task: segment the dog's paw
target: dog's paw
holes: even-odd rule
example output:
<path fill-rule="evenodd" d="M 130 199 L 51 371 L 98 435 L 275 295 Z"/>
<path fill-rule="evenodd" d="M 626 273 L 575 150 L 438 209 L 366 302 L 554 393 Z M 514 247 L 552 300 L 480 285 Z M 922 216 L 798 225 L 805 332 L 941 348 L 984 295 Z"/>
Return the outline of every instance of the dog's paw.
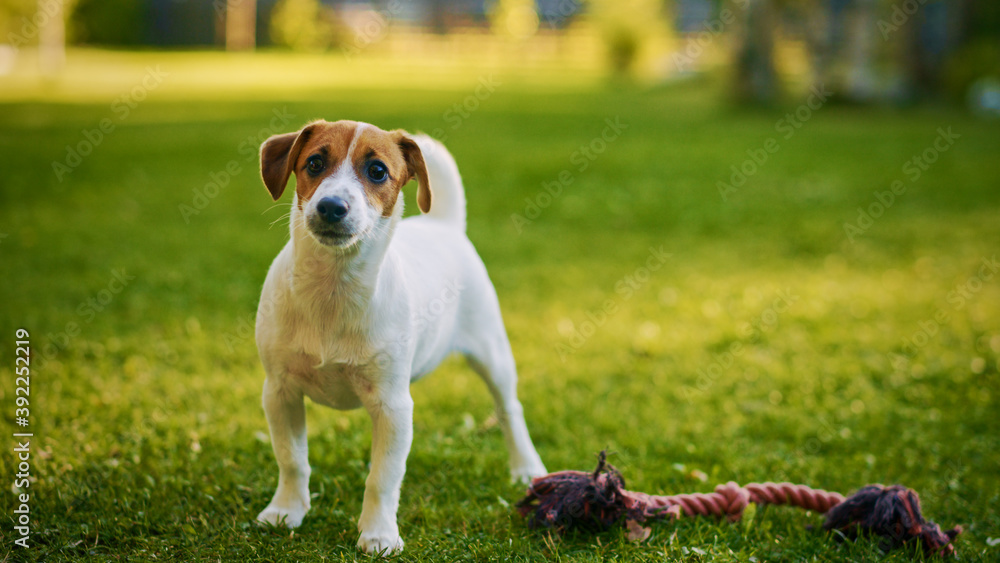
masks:
<path fill-rule="evenodd" d="M 272 503 L 257 516 L 257 521 L 262 524 L 267 524 L 275 526 L 284 526 L 293 529 L 299 526 L 308 510 L 308 507 L 289 508 L 276 506 Z"/>
<path fill-rule="evenodd" d="M 540 460 L 532 463 L 525 463 L 511 468 L 511 481 L 514 483 L 529 484 L 534 478 L 543 476 L 549 474 Z"/>
<path fill-rule="evenodd" d="M 369 554 L 379 554 L 385 556 L 402 550 L 404 546 L 404 542 L 397 532 L 374 533 L 362 532 L 357 544 L 359 548 Z"/>

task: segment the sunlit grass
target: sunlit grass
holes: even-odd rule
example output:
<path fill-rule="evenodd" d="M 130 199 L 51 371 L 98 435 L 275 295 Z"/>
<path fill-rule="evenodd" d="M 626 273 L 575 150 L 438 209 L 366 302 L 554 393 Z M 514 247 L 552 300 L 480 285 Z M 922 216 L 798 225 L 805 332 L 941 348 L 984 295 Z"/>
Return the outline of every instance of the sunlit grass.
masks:
<path fill-rule="evenodd" d="M 151 68 L 166 75 L 153 97 L 160 99 L 266 99 L 313 100 L 318 92 L 336 89 L 463 91 L 475 86 L 479 78 L 502 73 L 506 80 L 547 90 L 566 90 L 594 84 L 604 77 L 601 47 L 594 37 L 558 36 L 537 38 L 530 44 L 510 43 L 476 35 L 418 36 L 399 35 L 388 46 L 376 44 L 354 54 L 341 52 L 296 54 L 276 50 L 256 53 L 196 52 L 118 52 L 78 48 L 69 50 L 65 70 L 54 78 L 40 73 L 35 53 L 25 49 L 8 76 L 0 76 L 0 101 L 39 100 L 76 103 L 85 102 L 108 102 L 140 86 Z"/>
<path fill-rule="evenodd" d="M 902 482 L 922 493 L 926 514 L 942 523 L 968 526 L 957 545 L 964 560 L 992 561 L 999 552 L 985 541 L 1000 536 L 996 399 L 1000 388 L 1000 277 L 976 280 L 983 260 L 1000 253 L 1000 149 L 997 125 L 943 109 L 896 113 L 823 107 L 726 202 L 715 185 L 770 136 L 785 113 L 743 113 L 721 105 L 722 94 L 712 80 L 660 88 L 604 87 L 598 73 L 563 82 L 559 71 L 498 70 L 501 85 L 456 125 L 445 113 L 474 94 L 480 67 L 462 67 L 449 79 L 391 83 L 334 56 L 290 57 L 76 51 L 64 86 L 15 85 L 0 108 L 0 233 L 2 357 L 12 358 L 14 327 L 29 328 L 36 360 L 32 389 L 34 545 L 27 560 L 352 560 L 370 440 L 366 414 L 309 407 L 314 508 L 295 535 L 257 529 L 250 523 L 271 495 L 277 477 L 258 397 L 263 378 L 251 335 L 253 314 L 267 266 L 287 238 L 283 205 L 274 206 L 259 181 L 253 147 L 278 112 L 290 115 L 281 132 L 316 117 L 361 119 L 385 127 L 442 132 L 463 173 L 469 197 L 469 231 L 497 287 L 521 375 L 520 394 L 537 447 L 550 470 L 592 467 L 595 452 L 609 446 L 632 488 L 652 492 L 708 491 L 717 482 L 787 479 L 845 493 L 870 482 Z M 510 507 L 524 491 L 507 483 L 503 445 L 484 386 L 459 361 L 451 361 L 413 388 L 417 427 L 400 512 L 406 560 L 575 560 L 858 561 L 880 557 L 874 542 L 844 545 L 806 527 L 818 517 L 784 509 L 761 510 L 747 527 L 706 520 L 654 525 L 650 541 L 635 546 L 618 533 L 562 538 L 528 530 Z M 108 105 L 157 63 L 177 73 L 121 120 Z M 852 244 L 843 227 L 896 179 L 907 180 L 909 189 Z M 902 165 L 933 143 L 937 128 L 950 126 L 963 137 L 916 181 L 908 182 Z M 51 167 L 106 117 L 116 128 L 60 182 Z M 186 220 L 178 208 L 234 160 L 241 169 L 199 213 Z M 513 222 L 564 170 L 573 180 L 527 225 Z M 628 127 L 582 170 L 577 153 L 617 118 Z M 99 310 L 87 304 L 109 287 L 117 269 L 135 277 Z M 646 277 L 639 270 L 660 247 L 671 256 Z M 12 429 L 10 384 L 0 386 L 5 429 Z M 236 81 L 230 90 L 205 86 L 214 68 L 217 82 Z M 3 454 L 0 471 L 12 475 L 12 456 Z M 0 378 L 14 380 L 11 362 L 0 366 Z M 13 496 L 4 495 L 3 514 L 11 515 Z"/>

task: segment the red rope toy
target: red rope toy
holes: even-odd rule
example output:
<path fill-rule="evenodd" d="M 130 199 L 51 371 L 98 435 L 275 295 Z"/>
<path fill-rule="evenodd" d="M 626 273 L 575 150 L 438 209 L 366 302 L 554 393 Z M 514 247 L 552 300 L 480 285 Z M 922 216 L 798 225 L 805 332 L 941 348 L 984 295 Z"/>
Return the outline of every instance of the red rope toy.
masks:
<path fill-rule="evenodd" d="M 607 530 L 624 522 L 630 526 L 649 520 L 679 517 L 683 514 L 724 516 L 731 521 L 738 521 L 749 502 L 759 504 L 790 505 L 825 514 L 824 530 L 837 530 L 853 540 L 859 535 L 874 535 L 884 538 L 881 547 L 887 551 L 917 539 L 927 555 L 954 555 L 953 540 L 963 531 L 960 526 L 944 532 L 937 524 L 923 520 L 917 493 L 902 486 L 868 485 L 847 499 L 841 494 L 788 483 L 752 483 L 742 487 L 733 482 L 717 486 L 715 492 L 661 496 L 626 490 L 623 476 L 606 461 L 606 452 L 602 451 L 595 472 L 561 471 L 533 479 L 526 496 L 517 505 L 520 515 L 529 518 L 529 525 L 554 528 L 560 532 L 575 529 L 591 532 Z"/>

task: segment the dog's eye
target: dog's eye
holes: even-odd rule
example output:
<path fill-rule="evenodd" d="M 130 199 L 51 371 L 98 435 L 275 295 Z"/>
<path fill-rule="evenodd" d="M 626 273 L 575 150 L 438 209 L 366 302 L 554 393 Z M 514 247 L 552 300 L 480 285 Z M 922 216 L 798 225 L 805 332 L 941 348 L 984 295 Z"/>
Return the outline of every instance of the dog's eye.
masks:
<path fill-rule="evenodd" d="M 307 161 L 306 166 L 307 171 L 312 175 L 315 175 L 323 171 L 325 167 L 325 164 L 322 157 L 318 155 L 310 156 Z"/>
<path fill-rule="evenodd" d="M 388 172 L 386 166 L 381 161 L 373 161 L 368 166 L 366 173 L 369 179 L 374 182 L 379 183 L 385 181 L 388 176 Z"/>

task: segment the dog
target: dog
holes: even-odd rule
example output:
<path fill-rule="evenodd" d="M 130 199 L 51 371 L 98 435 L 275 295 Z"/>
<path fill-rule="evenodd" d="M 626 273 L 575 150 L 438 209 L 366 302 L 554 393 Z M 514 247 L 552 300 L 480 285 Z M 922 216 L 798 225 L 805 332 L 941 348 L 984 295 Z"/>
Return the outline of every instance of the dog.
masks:
<path fill-rule="evenodd" d="M 412 404 L 409 383 L 432 371 L 449 353 L 461 353 L 490 389 L 508 450 L 512 479 L 524 481 L 547 473 L 530 437 L 516 393 L 517 372 L 494 287 L 478 254 L 465 234 L 466 215 L 464 190 L 456 163 L 444 146 L 428 136 L 386 131 L 361 121 L 312 122 L 296 132 L 272 136 L 261 145 L 262 180 L 275 202 L 281 197 L 291 175 L 296 177 L 290 216 L 290 239 L 271 265 L 265 280 L 256 319 L 256 343 L 266 375 L 263 391 L 263 405 L 279 470 L 277 492 L 256 520 L 273 525 L 299 526 L 310 507 L 309 476 L 304 398 L 340 410 L 364 407 L 372 419 L 371 463 L 359 523 L 359 548 L 369 553 L 391 553 L 403 548 L 396 519 L 401 487 L 412 439 Z M 402 186 L 417 179 L 416 201 L 422 214 L 403 220 Z"/>

